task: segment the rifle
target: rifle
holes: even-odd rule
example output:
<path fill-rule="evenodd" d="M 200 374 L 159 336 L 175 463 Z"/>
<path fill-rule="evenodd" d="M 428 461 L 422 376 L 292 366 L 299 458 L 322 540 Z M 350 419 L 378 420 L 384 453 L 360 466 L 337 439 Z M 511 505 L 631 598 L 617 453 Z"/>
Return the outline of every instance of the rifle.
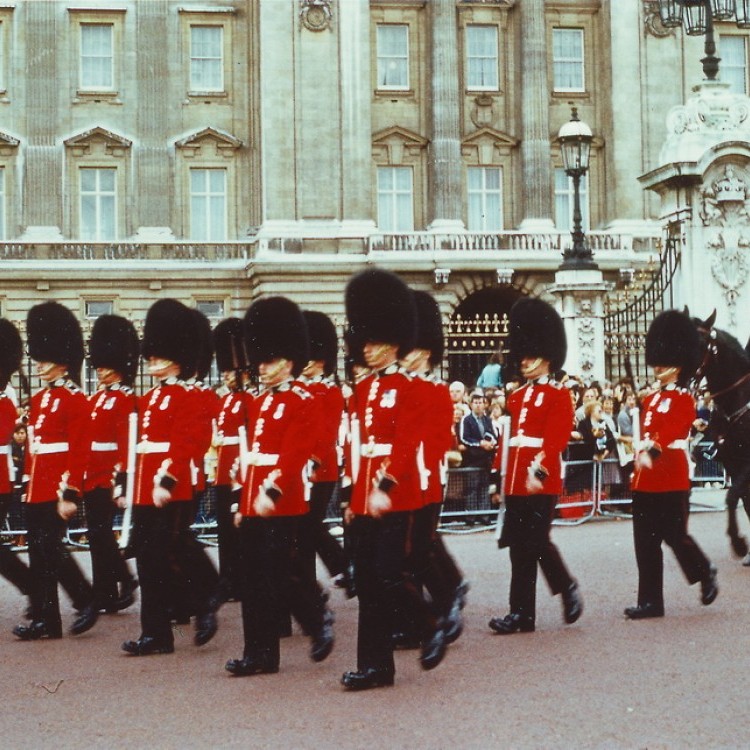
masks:
<path fill-rule="evenodd" d="M 509 454 L 511 425 L 510 416 L 505 415 L 500 418 L 500 427 L 499 436 L 502 440 L 501 462 L 497 489 L 500 496 L 500 500 L 496 525 L 495 538 L 499 541 L 502 533 L 505 511 L 505 480 L 507 473 L 507 467 Z"/>
<path fill-rule="evenodd" d="M 125 549 L 129 543 L 132 520 L 133 504 L 134 499 L 136 466 L 136 451 L 138 420 L 138 413 L 134 411 L 130 413 L 128 420 L 128 446 L 127 455 L 125 504 L 122 522 L 122 529 L 119 542 L 120 549 Z"/>

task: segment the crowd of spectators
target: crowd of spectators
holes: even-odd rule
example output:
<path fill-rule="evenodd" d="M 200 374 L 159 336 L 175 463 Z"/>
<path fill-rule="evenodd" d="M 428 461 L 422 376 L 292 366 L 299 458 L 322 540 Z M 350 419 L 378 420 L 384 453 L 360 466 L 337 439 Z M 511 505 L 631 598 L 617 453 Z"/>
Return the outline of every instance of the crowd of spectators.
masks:
<path fill-rule="evenodd" d="M 575 415 L 571 427 L 571 437 L 566 456 L 566 495 L 580 494 L 581 501 L 587 503 L 593 488 L 594 464 L 598 462 L 601 499 L 606 510 L 606 499 L 614 501 L 628 496 L 628 488 L 634 460 L 633 439 L 634 410 L 658 384 L 648 383 L 638 387 L 628 378 L 612 383 L 586 382 L 578 376 L 560 371 L 555 377 L 570 393 Z M 454 380 L 449 386 L 454 406 L 455 444 L 449 456 L 449 467 L 480 470 L 465 473 L 463 492 L 467 509 L 481 509 L 491 495 L 497 500 L 496 485 L 503 443 L 502 422 L 507 394 L 520 385 L 520 381 L 504 371 L 499 355 L 493 355 L 473 385 Z M 713 406 L 709 392 L 702 392 L 697 403 L 697 416 L 690 434 L 691 461 L 695 479 L 700 479 L 705 466 L 716 458 L 716 437 L 713 424 Z M 712 466 L 708 473 L 716 472 Z"/>

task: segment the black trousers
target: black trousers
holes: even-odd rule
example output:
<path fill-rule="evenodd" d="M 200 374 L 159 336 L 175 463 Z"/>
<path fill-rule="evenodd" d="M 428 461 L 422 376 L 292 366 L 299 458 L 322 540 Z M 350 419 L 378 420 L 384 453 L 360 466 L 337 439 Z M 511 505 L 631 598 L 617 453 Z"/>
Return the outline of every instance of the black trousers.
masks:
<path fill-rule="evenodd" d="M 663 608 L 663 565 L 662 542 L 666 543 L 673 551 L 686 579 L 691 584 L 698 582 L 709 573 L 710 561 L 688 532 L 689 502 L 690 491 L 686 490 L 660 493 L 634 492 L 632 505 L 634 545 L 639 577 L 638 605 L 650 603 Z"/>
<path fill-rule="evenodd" d="M 302 573 L 308 567 L 299 560 L 298 538 L 302 516 L 264 518 L 256 517 L 243 519 L 239 529 L 242 566 L 242 615 L 245 657 L 260 658 L 278 667 L 280 656 L 280 624 L 289 611 L 306 632 L 312 634 L 318 633 L 323 625 L 324 606 L 313 580 Z"/>
<path fill-rule="evenodd" d="M 28 504 L 26 510 L 28 530 L 28 543 L 29 565 L 32 580 L 31 599 L 32 620 L 45 622 L 51 631 L 61 630 L 61 621 L 58 594 L 58 581 L 70 596 L 74 609 L 81 610 L 93 602 L 93 589 L 63 542 L 66 524 L 57 512 L 57 501 Z"/>
<path fill-rule="evenodd" d="M 112 526 L 116 508 L 112 498 L 111 488 L 97 488 L 85 493 L 84 501 L 92 566 L 92 579 L 95 602 L 98 607 L 103 608 L 114 604 L 119 596 L 118 583 L 127 581 L 132 577 L 118 546 Z"/>
<path fill-rule="evenodd" d="M 239 546 L 239 533 L 234 524 L 234 515 L 230 509 L 233 502 L 231 485 L 217 485 L 215 489 L 216 494 L 219 572 L 219 585 L 223 598 L 240 598 L 241 584 L 241 562 Z"/>
<path fill-rule="evenodd" d="M 312 485 L 310 493 L 309 513 L 306 515 L 315 552 L 320 558 L 332 578 L 346 571 L 347 566 L 347 559 L 341 545 L 330 533 L 324 522 L 330 502 L 336 487 L 337 482 L 319 482 Z"/>
<path fill-rule="evenodd" d="M 32 577 L 29 569 L 12 549 L 10 544 L 2 543 L 0 547 L 0 573 L 24 595 L 30 595 L 32 588 Z M 6 494 L 0 494 L 0 526 L 4 525 L 14 496 L 10 493 Z"/>
<path fill-rule="evenodd" d="M 350 539 L 359 605 L 357 660 L 358 669 L 376 668 L 393 674 L 395 670 L 393 651 L 392 633 L 404 622 L 414 622 L 421 638 L 428 638 L 437 626 L 437 618 L 420 593 L 412 577 L 406 574 L 412 532 L 413 512 L 391 512 L 378 519 L 365 516 L 356 516 L 351 523 Z"/>
<path fill-rule="evenodd" d="M 572 584 L 573 580 L 556 546 L 551 540 L 550 533 L 557 497 L 553 495 L 537 495 L 533 496 L 507 496 L 506 501 L 506 512 L 500 545 L 509 547 L 511 567 L 511 578 L 509 599 L 510 611 L 535 620 L 537 569 L 541 568 L 553 595 L 559 594 Z"/>

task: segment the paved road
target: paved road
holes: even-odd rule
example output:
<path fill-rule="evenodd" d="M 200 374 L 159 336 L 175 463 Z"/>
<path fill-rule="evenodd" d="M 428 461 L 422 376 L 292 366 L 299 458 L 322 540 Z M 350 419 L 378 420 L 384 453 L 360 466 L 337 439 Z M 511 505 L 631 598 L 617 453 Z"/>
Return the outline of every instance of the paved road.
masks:
<path fill-rule="evenodd" d="M 50 642 L 20 643 L 9 634 L 23 604 L 5 582 L 0 582 L 0 691 L 2 747 L 10 748 L 338 748 L 521 748 L 747 748 L 750 729 L 747 700 L 750 653 L 748 631 L 750 571 L 732 558 L 725 540 L 723 514 L 702 512 L 691 519 L 692 533 L 719 567 L 721 593 L 714 606 L 701 607 L 697 587 L 687 587 L 670 552 L 666 556 L 666 618 L 632 623 L 621 618 L 622 607 L 635 602 L 636 581 L 630 522 L 608 520 L 555 529 L 555 537 L 585 594 L 586 610 L 578 625 L 563 626 L 559 604 L 540 583 L 538 632 L 507 637 L 493 636 L 485 624 L 492 615 L 505 613 L 509 568 L 507 553 L 496 550 L 491 533 L 449 537 L 449 544 L 472 583 L 465 635 L 452 647 L 444 663 L 431 673 L 420 671 L 414 651 L 398 654 L 396 687 L 355 694 L 345 694 L 337 683 L 341 673 L 355 664 L 356 601 L 347 602 L 338 590 L 332 595 L 337 612 L 337 648 L 326 662 L 314 665 L 307 657 L 307 640 L 298 634 L 283 643 L 282 671 L 277 675 L 233 679 L 222 670 L 227 658 L 242 655 L 238 604 L 222 608 L 220 634 L 201 650 L 193 647 L 189 630 L 178 637 L 176 654 L 136 659 L 119 653 L 120 641 L 139 634 L 137 611 L 106 617 L 87 635 Z"/>

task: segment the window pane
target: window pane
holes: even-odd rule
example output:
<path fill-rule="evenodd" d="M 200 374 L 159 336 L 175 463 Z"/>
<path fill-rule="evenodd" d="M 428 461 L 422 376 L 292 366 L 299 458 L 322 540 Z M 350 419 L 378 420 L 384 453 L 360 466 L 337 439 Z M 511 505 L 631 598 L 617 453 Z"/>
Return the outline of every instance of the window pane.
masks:
<path fill-rule="evenodd" d="M 190 30 L 191 40 L 190 86 L 192 90 L 203 91 L 223 91 L 223 28 L 219 26 L 191 26 Z"/>
<path fill-rule="evenodd" d="M 88 301 L 85 303 L 86 317 L 94 319 L 102 315 L 113 313 L 113 303 L 110 301 Z"/>
<path fill-rule="evenodd" d="M 190 204 L 191 208 L 191 226 L 190 235 L 192 239 L 199 241 L 225 241 L 227 232 L 226 170 L 220 169 L 191 169 L 190 174 L 191 196 Z"/>
<path fill-rule="evenodd" d="M 491 89 L 496 90 L 498 86 L 498 39 L 496 27 L 469 25 L 466 29 L 467 69 L 467 86 L 471 89 Z"/>
<path fill-rule="evenodd" d="M 502 202 L 502 173 L 500 168 L 494 167 L 470 167 L 467 171 L 468 215 L 468 227 L 470 231 L 501 231 L 503 227 Z"/>
<path fill-rule="evenodd" d="M 583 29 L 553 29 L 553 65 L 554 89 L 558 91 L 584 91 L 584 56 Z"/>
<path fill-rule="evenodd" d="M 565 172 L 563 168 L 555 168 L 555 219 L 556 227 L 561 231 L 571 231 L 573 226 L 574 194 L 573 180 Z M 587 232 L 590 227 L 588 191 L 588 175 L 584 175 L 581 179 L 579 192 L 582 223 L 582 229 Z"/>
<path fill-rule="evenodd" d="M 81 77 L 80 84 L 82 88 L 104 88 L 108 89 L 113 87 L 113 42 L 113 29 L 112 25 L 85 24 L 80 27 L 81 35 L 81 52 L 80 63 Z"/>
<path fill-rule="evenodd" d="M 378 222 L 382 231 L 389 232 L 413 231 L 413 176 L 412 169 L 408 167 L 378 167 Z"/>
<path fill-rule="evenodd" d="M 377 30 L 377 84 L 379 88 L 408 88 L 409 84 L 408 69 L 408 25 L 378 25 Z"/>
<path fill-rule="evenodd" d="M 745 95 L 747 87 L 747 70 L 746 41 L 744 36 L 728 35 L 720 35 L 719 40 L 719 53 L 721 60 L 720 78 L 723 82 L 730 83 L 731 91 Z"/>
<path fill-rule="evenodd" d="M 104 168 L 86 168 L 79 170 L 80 180 L 80 217 L 81 233 L 83 238 L 92 241 L 107 241 L 116 239 L 117 229 L 115 176 L 117 170 Z"/>

